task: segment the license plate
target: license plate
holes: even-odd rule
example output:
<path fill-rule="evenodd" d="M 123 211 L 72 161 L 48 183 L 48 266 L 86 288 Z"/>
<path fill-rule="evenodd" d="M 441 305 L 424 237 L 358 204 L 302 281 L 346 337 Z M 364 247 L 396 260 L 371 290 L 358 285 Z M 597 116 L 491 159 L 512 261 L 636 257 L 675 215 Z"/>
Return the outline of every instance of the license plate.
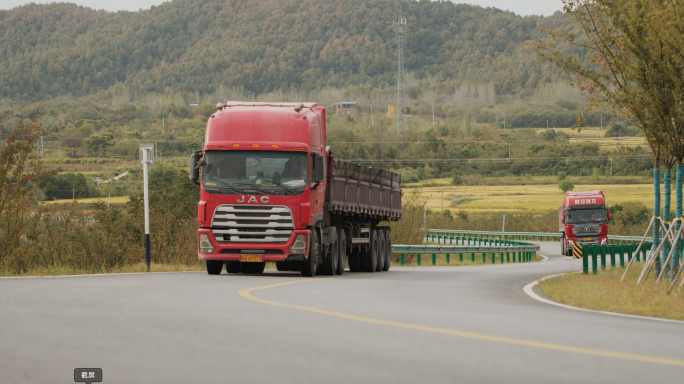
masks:
<path fill-rule="evenodd" d="M 261 255 L 241 255 L 241 257 L 240 261 L 243 262 L 263 262 L 263 256 Z"/>
<path fill-rule="evenodd" d="M 593 239 L 591 238 L 584 238 L 584 241 L 590 241 Z"/>

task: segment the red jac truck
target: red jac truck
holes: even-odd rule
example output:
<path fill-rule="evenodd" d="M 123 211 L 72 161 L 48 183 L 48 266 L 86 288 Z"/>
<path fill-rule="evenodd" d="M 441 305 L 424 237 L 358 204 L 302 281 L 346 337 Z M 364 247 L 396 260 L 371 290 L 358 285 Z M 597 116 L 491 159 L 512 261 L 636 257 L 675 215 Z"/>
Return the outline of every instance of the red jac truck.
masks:
<path fill-rule="evenodd" d="M 559 229 L 561 233 L 561 253 L 567 256 L 572 256 L 573 244 L 604 244 L 607 242 L 608 230 L 608 221 L 610 218 L 610 211 L 606 210 L 604 194 L 600 189 L 595 191 L 579 192 L 566 192 L 563 205 L 558 207 Z"/>
<path fill-rule="evenodd" d="M 326 109 L 314 103 L 275 103 L 230 102 L 217 105 L 217 110 L 208 120 L 203 150 L 191 155 L 190 178 L 201 187 L 198 208 L 198 258 L 205 261 L 208 274 L 220 274 L 224 265 L 228 273 L 262 273 L 266 262 L 275 262 L 278 271 L 300 271 L 303 276 L 343 274 L 347 260 L 351 271 L 377 272 L 389 270 L 391 257 L 391 236 L 389 228 L 378 224 L 401 219 L 401 202 L 400 175 L 382 169 L 336 160 L 330 148 L 326 146 Z"/>

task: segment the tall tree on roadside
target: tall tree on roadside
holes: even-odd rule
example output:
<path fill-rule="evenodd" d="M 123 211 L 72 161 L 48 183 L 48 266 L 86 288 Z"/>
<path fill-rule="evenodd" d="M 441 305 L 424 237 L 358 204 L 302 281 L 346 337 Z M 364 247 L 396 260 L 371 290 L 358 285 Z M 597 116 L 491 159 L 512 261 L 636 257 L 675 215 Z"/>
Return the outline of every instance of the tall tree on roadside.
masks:
<path fill-rule="evenodd" d="M 6 270 L 8 265 L 14 265 L 13 259 L 18 256 L 16 252 L 21 240 L 21 236 L 28 220 L 33 204 L 29 195 L 30 183 L 36 180 L 37 176 L 44 172 L 36 149 L 41 137 L 49 133 L 41 125 L 41 109 L 30 121 L 22 117 L 15 127 L 11 130 L 7 139 L 0 147 L 0 262 Z M 10 112 L 0 115 L 0 128 L 2 125 L 2 121 L 10 115 Z"/>
<path fill-rule="evenodd" d="M 536 47 L 541 57 L 572 73 L 575 77 L 574 83 L 588 99 L 589 105 L 578 120 L 578 125 L 582 126 L 584 114 L 593 108 L 606 106 L 625 115 L 643 131 L 654 156 L 654 216 L 659 216 L 660 200 L 660 159 L 673 157 L 680 161 L 677 148 L 672 130 L 672 124 L 668 124 L 668 96 L 661 93 L 672 87 L 674 71 L 658 71 L 662 65 L 671 69 L 671 55 L 663 53 L 663 45 L 657 43 L 663 31 L 652 16 L 667 6 L 668 1 L 648 0 L 563 0 L 565 12 L 571 15 L 579 24 L 583 32 L 581 36 L 566 32 L 547 31 L 551 38 L 550 42 L 537 41 L 530 44 Z M 557 47 L 562 42 L 573 44 L 580 49 L 582 55 L 590 55 L 590 64 L 586 64 L 574 55 L 564 56 Z M 666 160 L 665 177 L 669 178 L 672 162 Z M 658 236 L 658 228 L 660 224 L 657 219 L 654 225 L 654 241 Z M 669 186 L 665 189 L 665 202 L 670 201 Z M 681 208 L 681 197 L 676 201 Z M 653 88 L 654 83 L 661 87 Z"/>

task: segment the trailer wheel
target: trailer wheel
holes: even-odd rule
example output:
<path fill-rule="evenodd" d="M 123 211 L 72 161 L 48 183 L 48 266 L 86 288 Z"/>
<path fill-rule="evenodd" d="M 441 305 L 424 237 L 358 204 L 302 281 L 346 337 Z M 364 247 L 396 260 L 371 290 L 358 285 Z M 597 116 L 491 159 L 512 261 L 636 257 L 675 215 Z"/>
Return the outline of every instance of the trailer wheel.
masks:
<path fill-rule="evenodd" d="M 346 238 L 345 233 L 343 229 L 337 228 L 338 250 L 338 267 L 336 273 L 338 275 L 342 275 L 345 269 L 346 255 Z"/>
<path fill-rule="evenodd" d="M 277 262 L 275 263 L 277 271 L 289 271 L 290 269 L 287 261 L 282 261 L 281 262 Z"/>
<path fill-rule="evenodd" d="M 221 272 L 223 268 L 223 263 L 225 263 L 221 260 L 206 260 L 206 265 L 207 273 L 211 275 L 219 275 Z"/>
<path fill-rule="evenodd" d="M 382 272 L 384 267 L 385 261 L 385 241 L 384 231 L 380 229 L 375 230 L 377 238 L 377 252 L 378 254 L 376 263 L 375 272 Z"/>
<path fill-rule="evenodd" d="M 262 274 L 265 268 L 265 262 L 244 262 L 246 263 L 241 263 L 241 269 L 244 274 Z"/>
<path fill-rule="evenodd" d="M 325 275 L 335 275 L 337 271 L 338 267 L 339 260 L 338 251 L 338 244 L 336 240 L 333 244 L 325 245 L 322 248 L 326 250 L 323 256 L 323 262 L 321 266 L 320 274 Z"/>
<path fill-rule="evenodd" d="M 307 277 L 312 277 L 316 275 L 317 269 L 317 260 L 320 254 L 320 241 L 319 234 L 317 230 L 311 230 L 311 236 L 310 245 L 308 258 L 301 262 L 301 272 L 302 276 Z"/>
<path fill-rule="evenodd" d="M 241 271 L 240 261 L 226 261 L 226 269 L 227 273 L 231 274 L 230 273 L 234 274 L 242 272 Z"/>
<path fill-rule="evenodd" d="M 385 271 L 389 271 L 389 270 L 391 266 L 392 255 L 391 250 L 391 234 L 390 230 L 384 230 L 385 234 L 385 261 L 384 266 L 382 270 Z"/>
<path fill-rule="evenodd" d="M 360 265 L 363 272 L 375 272 L 378 261 L 378 245 L 377 230 L 370 230 L 370 242 L 368 248 L 360 253 Z"/>

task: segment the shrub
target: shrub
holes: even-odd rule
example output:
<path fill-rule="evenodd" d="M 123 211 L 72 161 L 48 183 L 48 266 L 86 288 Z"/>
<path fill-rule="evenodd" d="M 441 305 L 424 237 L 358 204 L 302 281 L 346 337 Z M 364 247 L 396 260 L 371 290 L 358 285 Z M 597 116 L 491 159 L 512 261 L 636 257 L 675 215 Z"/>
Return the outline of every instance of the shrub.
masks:
<path fill-rule="evenodd" d="M 572 191 L 574 188 L 574 183 L 570 180 L 561 180 L 559 183 L 559 189 L 563 191 L 564 192 Z"/>
<path fill-rule="evenodd" d="M 565 180 L 567 176 L 567 173 L 562 171 L 560 172 L 558 172 L 557 175 L 559 182 Z"/>

